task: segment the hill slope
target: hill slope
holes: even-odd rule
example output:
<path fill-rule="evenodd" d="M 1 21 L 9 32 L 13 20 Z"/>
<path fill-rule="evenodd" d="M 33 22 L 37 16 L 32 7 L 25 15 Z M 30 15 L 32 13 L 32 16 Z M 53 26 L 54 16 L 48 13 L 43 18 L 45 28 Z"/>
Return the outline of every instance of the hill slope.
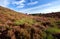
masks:
<path fill-rule="evenodd" d="M 0 39 L 60 39 L 60 18 L 55 18 L 40 16 L 42 17 L 36 16 L 32 16 L 20 13 L 14 11 L 0 6 Z"/>
<path fill-rule="evenodd" d="M 41 14 L 29 14 L 35 16 L 39 16 L 50 17 L 55 17 L 60 18 L 60 12 L 51 12 L 53 13 Z"/>
<path fill-rule="evenodd" d="M 30 16 L 27 15 L 26 14 L 19 13 L 12 10 L 11 10 L 7 8 L 5 8 L 0 6 L 0 37 L 1 39 L 32 39 L 32 37 L 34 37 L 35 38 L 35 36 L 32 36 L 36 34 L 37 37 L 36 38 L 38 38 L 38 37 L 41 38 L 40 35 L 41 34 L 41 31 L 39 31 L 39 29 L 34 26 L 33 26 L 36 21 L 34 20 L 31 17 L 33 17 L 33 16 L 30 17 Z M 38 30 L 38 33 L 37 33 L 37 30 Z M 38 33 L 40 33 L 39 35 Z M 37 34 L 36 33 L 37 33 Z"/>

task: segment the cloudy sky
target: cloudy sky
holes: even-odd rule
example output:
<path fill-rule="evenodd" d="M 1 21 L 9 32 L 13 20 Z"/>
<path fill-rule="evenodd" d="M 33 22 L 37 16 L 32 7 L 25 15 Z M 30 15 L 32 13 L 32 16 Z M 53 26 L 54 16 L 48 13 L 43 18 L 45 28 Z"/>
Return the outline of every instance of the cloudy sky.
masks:
<path fill-rule="evenodd" d="M 60 0 L 0 0 L 0 6 L 6 7 L 19 12 L 28 13 L 42 13 L 55 12 L 60 11 Z"/>

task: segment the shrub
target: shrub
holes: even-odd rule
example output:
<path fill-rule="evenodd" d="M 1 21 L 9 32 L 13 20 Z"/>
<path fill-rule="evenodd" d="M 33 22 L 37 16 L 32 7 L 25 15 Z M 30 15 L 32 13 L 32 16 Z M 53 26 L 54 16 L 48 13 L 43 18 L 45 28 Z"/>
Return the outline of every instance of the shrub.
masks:
<path fill-rule="evenodd" d="M 56 27 L 56 25 L 53 21 L 52 23 L 50 22 L 42 22 L 41 24 L 46 27 Z"/>

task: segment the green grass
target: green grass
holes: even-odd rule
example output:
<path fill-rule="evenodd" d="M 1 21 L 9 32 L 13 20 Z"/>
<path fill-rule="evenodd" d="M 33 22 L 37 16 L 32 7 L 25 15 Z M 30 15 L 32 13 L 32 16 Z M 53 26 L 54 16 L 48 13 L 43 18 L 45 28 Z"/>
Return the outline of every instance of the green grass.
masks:
<path fill-rule="evenodd" d="M 60 26 L 60 21 L 59 19 L 56 23 L 56 25 Z"/>
<path fill-rule="evenodd" d="M 53 33 L 60 33 L 60 29 L 58 28 L 49 28 L 45 31 L 52 34 Z"/>
<path fill-rule="evenodd" d="M 44 35 L 43 39 L 54 39 L 53 35 L 52 34 L 60 33 L 60 29 L 58 28 L 52 27 L 48 27 L 50 28 L 47 28 L 43 35 Z M 56 39 L 57 39 L 57 38 L 56 37 Z"/>
<path fill-rule="evenodd" d="M 14 22 L 16 26 L 17 25 L 21 25 L 26 23 L 30 25 L 34 24 L 35 22 L 35 20 L 28 18 L 23 18 L 19 20 L 17 20 Z"/>
<path fill-rule="evenodd" d="M 50 33 L 47 37 L 47 39 L 54 39 L 52 35 Z"/>

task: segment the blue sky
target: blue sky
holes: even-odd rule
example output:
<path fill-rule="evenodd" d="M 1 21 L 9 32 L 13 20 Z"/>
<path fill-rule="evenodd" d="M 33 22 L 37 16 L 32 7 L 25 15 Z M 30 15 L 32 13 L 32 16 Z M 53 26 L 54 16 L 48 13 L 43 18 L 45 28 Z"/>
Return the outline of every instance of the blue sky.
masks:
<path fill-rule="evenodd" d="M 60 0 L 0 0 L 0 6 L 6 7 L 16 11 L 18 12 L 29 13 L 27 14 L 31 13 L 29 14 L 34 13 L 45 13 L 52 12 L 56 12 L 60 11 Z"/>

